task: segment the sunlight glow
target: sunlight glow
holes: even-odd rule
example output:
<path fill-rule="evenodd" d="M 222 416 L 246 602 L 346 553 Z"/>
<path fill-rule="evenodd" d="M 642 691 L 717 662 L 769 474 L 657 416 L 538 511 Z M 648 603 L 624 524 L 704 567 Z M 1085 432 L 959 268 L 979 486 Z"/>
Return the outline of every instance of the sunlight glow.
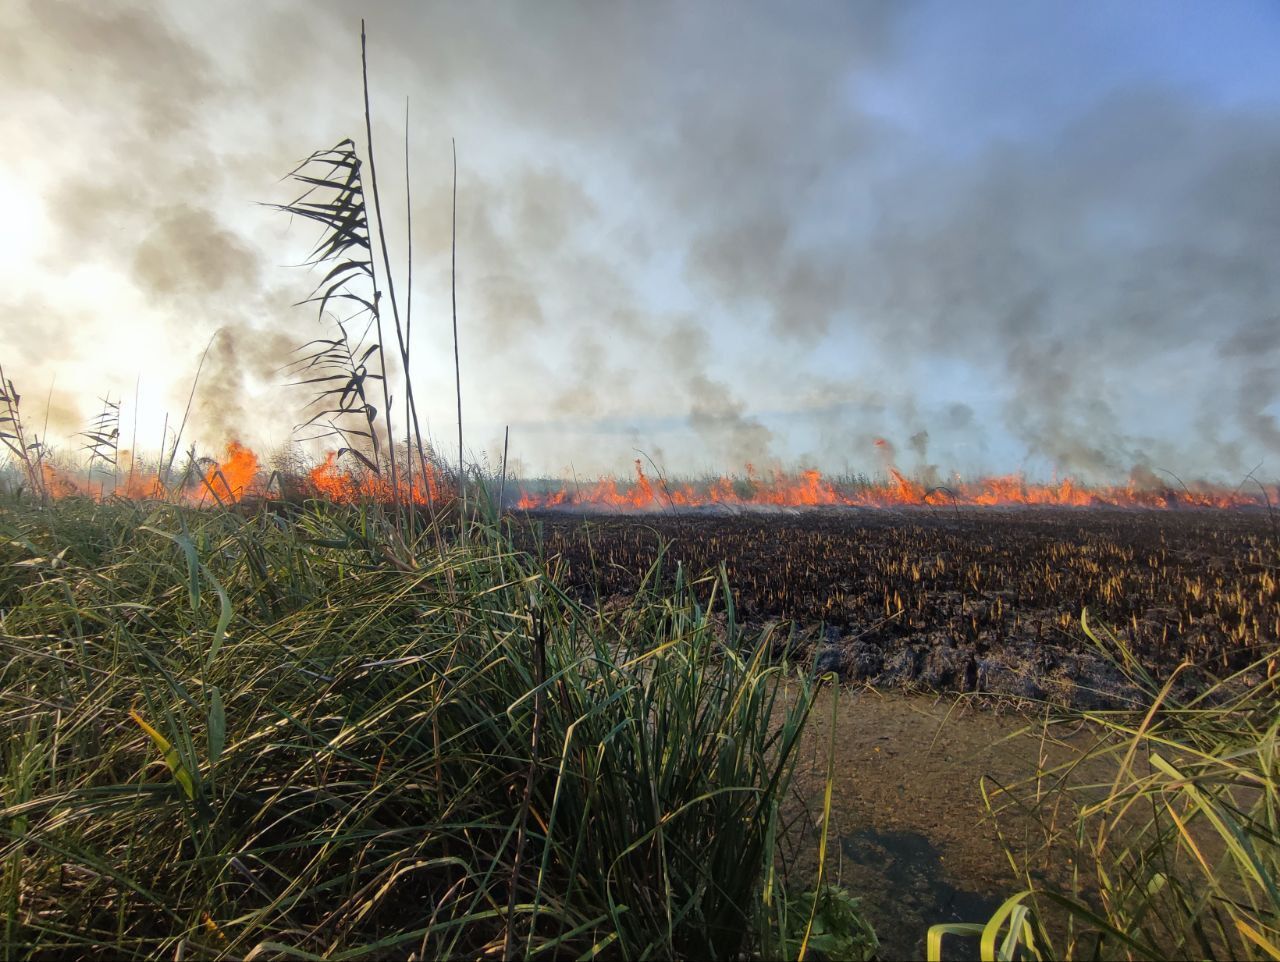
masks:
<path fill-rule="evenodd" d="M 29 181 L 25 181 L 14 172 L 0 167 L 0 209 L 6 227 L 0 231 L 0 274 L 9 273 L 17 274 L 31 263 L 43 242 L 47 222 L 44 206 L 40 199 L 27 188 Z"/>

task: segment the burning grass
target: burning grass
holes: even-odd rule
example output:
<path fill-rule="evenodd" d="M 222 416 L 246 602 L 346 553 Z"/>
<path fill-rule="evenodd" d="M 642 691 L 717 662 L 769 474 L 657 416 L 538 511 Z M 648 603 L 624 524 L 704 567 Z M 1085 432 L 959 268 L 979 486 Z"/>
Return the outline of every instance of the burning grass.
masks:
<path fill-rule="evenodd" d="M 570 485 L 553 481 L 523 486 L 515 507 L 529 511 L 572 507 L 591 511 L 644 512 L 698 508 L 738 509 L 792 507 L 841 507 L 890 508 L 912 506 L 1131 507 L 1171 509 L 1180 507 L 1217 508 L 1266 507 L 1280 500 L 1280 487 L 1259 485 L 1255 489 L 1229 488 L 1201 482 L 1171 486 L 1148 470 L 1136 470 L 1125 485 L 1086 486 L 1069 477 L 1052 483 L 1036 483 L 1016 474 L 968 479 L 957 476 L 947 481 L 909 477 L 891 463 L 885 463 L 885 477 L 877 481 L 864 475 L 830 479 L 815 469 L 789 472 L 777 469 L 762 475 L 749 463 L 743 475 L 711 477 L 696 481 L 650 478 L 640 459 L 635 460 L 635 480 L 604 479 Z"/>
<path fill-rule="evenodd" d="M 267 459 L 233 438 L 217 456 L 198 456 L 192 448 L 186 464 L 171 470 L 132 462 L 127 470 L 104 475 L 67 458 L 45 459 L 39 464 L 42 482 L 36 491 L 51 501 L 80 497 L 102 502 L 114 499 L 160 501 L 205 507 L 274 498 L 292 501 L 319 500 L 342 505 L 407 503 L 419 507 L 444 507 L 455 497 L 458 487 L 455 474 L 436 457 L 427 458 L 394 488 L 386 475 L 369 469 L 351 458 L 342 463 L 336 450 L 327 452 L 317 464 L 305 465 L 296 457 L 284 457 L 282 465 L 268 469 Z M 12 495 L 31 490 L 13 463 L 0 467 L 0 485 L 7 486 Z M 407 462 L 402 450 L 400 464 Z"/>
<path fill-rule="evenodd" d="M 1069 478 L 1046 485 L 1015 475 L 953 480 L 947 485 L 907 476 L 890 465 L 881 480 L 863 475 L 829 478 L 817 470 L 757 472 L 749 464 L 744 474 L 696 480 L 651 478 L 637 459 L 634 481 L 607 478 L 570 485 L 555 480 L 511 480 L 504 506 L 523 511 L 576 510 L 594 513 L 653 515 L 674 512 L 735 514 L 790 508 L 1101 508 L 1265 510 L 1280 502 L 1280 487 L 1260 485 L 1229 488 L 1201 482 L 1176 487 L 1161 483 L 1149 472 L 1139 472 L 1125 485 L 1087 486 Z M 116 450 L 110 449 L 112 472 L 95 466 L 103 441 L 93 444 L 87 465 L 61 458 L 55 466 L 49 452 L 41 451 L 34 485 L 23 475 L 21 459 L 10 456 L 8 487 L 39 491 L 53 499 L 72 497 L 176 498 L 196 502 L 232 503 L 270 493 L 293 498 L 318 498 L 344 504 L 361 502 L 402 503 L 429 506 L 449 500 L 458 489 L 458 470 L 427 445 L 419 452 L 405 445 L 382 454 L 382 467 L 353 456 L 350 448 L 329 450 L 318 462 L 305 467 L 292 455 L 284 469 L 267 469 L 268 459 L 232 438 L 222 453 L 198 456 L 191 448 L 185 467 L 175 471 L 171 462 L 149 471 L 131 463 L 127 472 L 116 466 Z M 393 462 L 398 468 L 395 482 L 388 471 Z M 494 500 L 506 484 L 495 483 Z"/>

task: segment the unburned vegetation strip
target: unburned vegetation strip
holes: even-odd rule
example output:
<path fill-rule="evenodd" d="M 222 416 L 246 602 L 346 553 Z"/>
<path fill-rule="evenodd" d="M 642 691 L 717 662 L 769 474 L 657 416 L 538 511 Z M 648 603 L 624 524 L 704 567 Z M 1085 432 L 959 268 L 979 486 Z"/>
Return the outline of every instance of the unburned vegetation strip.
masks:
<path fill-rule="evenodd" d="M 435 538 L 387 563 L 387 520 L 374 511 L 313 504 L 288 521 L 267 510 L 249 514 L 166 505 L 69 499 L 50 508 L 12 501 L 2 507 L 0 718 L 8 736 L 0 792 L 5 957 L 316 956 L 454 955 L 728 957 L 806 930 L 809 914 L 773 866 L 779 811 L 812 695 L 810 681 L 793 677 L 784 712 L 775 710 L 786 672 L 737 628 L 723 585 L 682 583 L 660 594 L 646 586 L 666 582 L 657 569 L 626 607 L 606 614 L 568 598 L 552 568 L 513 548 L 496 527 L 475 524 L 468 545 Z"/>

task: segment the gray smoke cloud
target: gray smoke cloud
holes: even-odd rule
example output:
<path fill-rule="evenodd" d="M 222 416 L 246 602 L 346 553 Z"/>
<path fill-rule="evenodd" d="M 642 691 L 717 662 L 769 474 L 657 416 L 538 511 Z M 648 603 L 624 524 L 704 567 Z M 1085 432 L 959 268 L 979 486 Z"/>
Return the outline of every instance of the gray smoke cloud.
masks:
<path fill-rule="evenodd" d="M 1006 411 L 1007 422 L 1029 445 L 1071 466 L 1106 471 L 1150 442 L 1128 434 L 1108 403 L 1117 379 L 1149 373 L 1203 394 L 1204 417 L 1220 431 L 1234 420 L 1264 453 L 1280 453 L 1261 410 L 1276 399 L 1276 381 L 1249 375 L 1275 363 L 1275 326 L 1265 321 L 1280 296 L 1280 279 L 1257 254 L 1280 240 L 1280 212 L 1270 174 L 1280 162 L 1280 116 L 1212 110 L 1160 95 L 1134 94 L 1101 105 L 1044 148 L 982 158 L 948 210 L 925 230 L 901 227 L 889 257 L 872 259 L 868 272 L 898 270 L 896 297 L 883 303 L 894 328 L 879 331 L 885 342 L 903 332 L 962 356 L 988 352 L 1002 364 L 1014 392 Z M 1248 363 L 1230 364 L 1204 384 L 1205 370 L 1185 356 L 1188 346 L 1227 353 L 1244 336 L 1255 350 Z M 909 252 L 933 252 L 909 283 L 901 266 Z M 897 216 L 906 225 L 911 210 Z"/>
<path fill-rule="evenodd" d="M 717 294 L 744 309 L 766 303 L 777 336 L 812 341 L 838 324 L 854 325 L 892 357 L 924 350 L 986 367 L 1010 389 L 1004 424 L 1029 446 L 1067 469 L 1108 475 L 1125 468 L 1152 442 L 1129 432 L 1110 404 L 1118 378 L 1152 373 L 1202 392 L 1201 445 L 1225 427 L 1240 427 L 1260 453 L 1279 454 L 1274 418 L 1262 410 L 1276 400 L 1275 360 L 1280 344 L 1271 312 L 1280 300 L 1280 277 L 1259 254 L 1280 242 L 1280 204 L 1273 184 L 1280 165 L 1280 115 L 1206 108 L 1164 94 L 1136 92 L 1100 105 L 1041 148 L 994 148 L 964 168 L 945 172 L 946 190 L 931 185 L 932 170 L 909 170 L 891 179 L 873 231 L 848 236 L 837 265 L 828 250 L 785 240 L 784 210 L 766 194 L 749 222 L 775 227 L 754 231 L 745 246 L 723 227 L 711 227 L 696 241 L 716 251 L 697 258 L 695 270 L 717 285 Z M 764 268 L 790 261 L 809 264 L 816 275 L 803 287 L 819 299 L 807 310 L 795 308 L 786 278 Z M 1226 370 L 1207 384 L 1187 364 L 1186 349 L 1195 345 L 1216 356 Z"/>
<path fill-rule="evenodd" d="M 225 440 L 238 439 L 245 427 L 274 414 L 260 409 L 252 400 L 252 393 L 259 383 L 281 379 L 284 373 L 280 359 L 289 357 L 296 345 L 287 334 L 277 331 L 255 329 L 245 324 L 229 324 L 218 329 L 212 339 L 197 388 L 195 414 L 207 434 Z"/>
<path fill-rule="evenodd" d="M 1280 241 L 1280 196 L 1272 185 L 1280 162 L 1280 113 L 1216 104 L 1158 86 L 1120 89 L 1030 141 L 1000 143 L 940 165 L 892 123 L 858 105 L 857 86 L 896 58 L 909 5 L 811 9 L 804 23 L 779 30 L 778 11 L 762 7 L 732 18 L 723 7 L 623 6 L 586 19 L 575 6 L 554 5 L 526 18 L 487 6 L 414 13 L 383 4 L 370 21 L 425 44 L 392 74 L 428 78 L 428 112 L 455 96 L 543 136 L 616 157 L 647 207 L 638 219 L 648 240 L 622 247 L 623 256 L 666 248 L 683 253 L 684 279 L 693 297 L 799 353 L 853 331 L 891 359 L 926 354 L 959 359 L 999 382 L 1006 395 L 1001 426 L 1062 471 L 1114 477 L 1153 459 L 1213 461 L 1230 472 L 1243 468 L 1242 450 L 1277 456 L 1275 339 L 1256 338 L 1249 354 L 1232 348 L 1239 333 L 1267 326 L 1280 299 L 1280 277 L 1261 254 Z M 582 248 L 585 229 L 601 217 L 600 201 L 565 195 L 563 179 L 544 189 L 510 188 L 510 194 L 550 194 L 578 213 L 549 230 L 509 218 L 504 231 L 467 233 L 480 260 L 517 265 L 537 251 L 523 286 L 500 274 L 490 280 L 485 313 L 559 338 L 574 384 L 559 396 L 581 397 L 584 411 L 603 403 L 602 394 L 631 398 L 610 372 L 597 327 L 546 307 L 547 290 L 570 276 L 624 303 L 639 293 L 619 277 L 618 260 Z M 717 373 L 688 369 L 714 360 L 695 345 L 676 364 L 638 343 L 663 329 L 680 329 L 679 313 L 609 333 L 644 358 L 667 364 L 698 437 L 720 451 L 767 458 L 770 430 L 751 415 L 755 393 Z M 1125 375 L 1173 386 L 1183 379 L 1200 409 L 1176 443 L 1131 428 L 1122 412 Z M 973 408 L 959 399 L 937 413 L 938 427 L 962 435 L 975 429 Z M 1185 368 L 1198 345 L 1230 372 L 1212 379 Z M 488 321 L 504 351 L 523 336 L 506 321 Z M 519 210 L 511 195 L 493 207 Z"/>
<path fill-rule="evenodd" d="M 289 291 L 269 287 L 262 276 L 261 255 L 219 219 L 215 211 L 183 205 L 157 209 L 153 225 L 134 247 L 130 273 L 138 287 L 179 315 L 199 317 L 208 326 L 215 326 L 196 388 L 193 416 L 203 435 L 219 443 L 238 438 L 250 425 L 277 419 L 277 412 L 263 409 L 253 398 L 262 386 L 287 381 L 290 361 L 298 357 L 299 337 L 292 329 Z"/>
<path fill-rule="evenodd" d="M 166 337 L 141 344 L 132 319 L 104 293 L 96 311 L 69 317 L 56 285 L 31 286 L 26 311 L 40 320 L 46 338 L 41 356 L 34 359 L 16 330 L 6 328 L 3 348 L 18 351 L 26 382 L 57 381 L 70 361 L 83 370 L 82 399 L 61 404 L 58 431 L 73 436 L 97 408 L 96 396 L 106 390 L 132 406 L 136 376 L 171 386 L 168 400 L 176 425 L 203 348 L 215 331 L 192 421 L 197 436 L 216 445 L 260 424 L 280 424 L 277 413 L 252 409 L 248 390 L 278 379 L 277 369 L 287 360 L 285 307 L 295 292 L 286 292 L 263 270 L 263 256 L 234 215 L 249 199 L 228 197 L 235 150 L 218 143 L 211 119 L 238 103 L 233 83 L 209 51 L 175 26 L 164 7 L 150 3 L 93 4 L 32 2 L 17 5 L 15 26 L 0 38 L 4 79 L 34 130 L 45 131 L 48 161 L 41 197 L 52 233 L 42 266 L 51 273 L 94 265 L 129 283 L 144 309 L 161 317 Z"/>
<path fill-rule="evenodd" d="M 184 205 L 176 205 L 154 211 L 154 220 L 150 228 L 134 248 L 131 266 L 133 279 L 142 288 L 155 296 L 211 298 L 258 292 L 261 281 L 257 255 L 232 232 L 219 222 L 213 212 Z"/>
<path fill-rule="evenodd" d="M 7 84 L 37 92 L 65 104 L 91 108 L 72 122 L 93 118 L 95 126 L 150 138 L 167 138 L 188 130 L 198 116 L 201 103 L 217 92 L 216 68 L 208 55 L 174 29 L 160 6 L 143 3 L 96 4 L 60 2 L 19 2 L 9 27 L 0 38 L 0 50 Z M 86 166 L 111 157 L 85 155 Z"/>
<path fill-rule="evenodd" d="M 737 467 L 746 463 L 760 464 L 772 459 L 772 432 L 756 418 L 747 413 L 747 406 L 739 396 L 750 393 L 748 385 L 742 385 L 743 390 L 735 390 L 732 385 L 708 376 L 705 372 L 712 341 L 705 332 L 689 321 L 673 329 L 666 339 L 668 365 L 690 402 L 689 422 L 709 455 L 707 463 Z"/>
<path fill-rule="evenodd" d="M 909 439 L 909 444 L 911 448 L 916 454 L 919 459 L 924 460 L 927 456 L 929 437 L 927 430 L 921 430 L 912 435 Z"/>
<path fill-rule="evenodd" d="M 1280 245 L 1280 110 L 1214 102 L 1179 89 L 1131 82 L 1041 122 L 1032 136 L 989 139 L 963 150 L 943 150 L 876 102 L 877 84 L 901 67 L 919 16 L 949 16 L 945 6 L 911 3 L 773 4 L 409 4 L 367 3 L 377 140 L 393 253 L 403 255 L 403 96 L 410 98 L 418 381 L 433 404 L 435 432 L 451 436 L 452 365 L 448 331 L 450 195 L 448 137 L 459 138 L 458 281 L 465 392 L 475 417 L 611 420 L 682 417 L 689 439 L 661 443 L 672 459 L 730 467 L 794 455 L 795 446 L 763 412 L 780 408 L 807 421 L 806 459 L 875 465 L 874 436 L 897 430 L 926 472 L 959 442 L 976 459 L 1001 432 L 1061 471 L 1115 478 L 1168 465 L 1240 471 L 1279 456 L 1280 272 L 1269 261 Z M 290 425 L 302 417 L 259 399 L 295 346 L 319 333 L 314 317 L 286 305 L 306 294 L 308 278 L 277 266 L 313 238 L 249 216 L 249 200 L 284 200 L 273 180 L 309 151 L 361 133 L 357 14 L 335 0 L 215 16 L 148 2 L 103 5 L 27 1 L 0 42 L 0 72 L 24 104 L 21 123 L 63 118 L 68 152 L 49 174 L 44 204 L 57 233 L 53 261 L 90 258 L 115 267 L 170 324 L 187 369 L 216 329 L 198 412 L 210 435 L 228 435 L 248 421 Z M 908 372 L 940 358 L 993 388 L 987 400 L 929 395 Z M 578 452 L 625 465 L 632 444 L 657 445 L 637 426 L 617 452 Z M 20 309 L 63 317 L 54 292 L 25 294 Z M 6 330 L 4 349 L 37 364 L 30 337 Z M 1156 418 L 1160 397 L 1177 398 L 1177 425 Z"/>

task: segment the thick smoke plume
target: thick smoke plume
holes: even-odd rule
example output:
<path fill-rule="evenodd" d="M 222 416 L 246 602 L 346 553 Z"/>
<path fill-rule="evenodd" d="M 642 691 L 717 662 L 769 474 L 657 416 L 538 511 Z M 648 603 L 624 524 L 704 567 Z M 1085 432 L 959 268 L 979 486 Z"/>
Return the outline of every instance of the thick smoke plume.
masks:
<path fill-rule="evenodd" d="M 916 46 L 922 25 L 959 22 L 945 3 L 536 5 L 373 3 L 366 6 L 392 255 L 404 254 L 402 96 L 410 97 L 418 372 L 433 431 L 450 437 L 452 376 L 447 338 L 450 135 L 460 144 L 458 293 L 466 391 L 476 420 L 620 424 L 615 451 L 596 440 L 547 457 L 616 468 L 632 458 L 631 444 L 660 445 L 678 467 L 804 457 L 832 466 L 877 463 L 871 438 L 883 433 L 904 440 L 927 475 L 956 457 L 1000 457 L 1006 470 L 1029 458 L 1060 472 L 1118 479 L 1164 467 L 1226 474 L 1279 463 L 1280 277 L 1272 262 L 1280 244 L 1280 104 L 1214 101 L 1156 78 L 1128 77 L 1081 90 L 1074 101 L 997 136 L 947 128 L 884 95 L 930 66 Z M 337 1 L 207 14 L 155 5 L 26 2 L 0 42 L 0 72 L 21 107 L 2 129 L 29 139 L 65 111 L 60 137 L 32 145 L 56 156 L 41 185 L 53 232 L 44 267 L 89 260 L 124 275 L 184 374 L 218 328 L 199 416 L 215 435 L 254 421 L 287 429 L 298 417 L 260 399 L 293 347 L 317 334 L 313 317 L 285 306 L 306 294 L 307 278 L 277 266 L 309 242 L 248 204 L 274 198 L 272 181 L 308 151 L 359 131 L 357 16 Z M 106 290 L 93 337 L 70 339 L 64 350 L 81 353 L 128 324 Z M 983 7 L 993 45 L 1023 22 L 1015 4 Z M 65 317 L 56 290 L 32 288 L 21 310 Z M 941 64 L 962 82 L 989 51 L 967 48 Z M 51 374 L 17 330 L 2 345 Z M 1048 34 L 1019 39 L 1052 49 Z"/>

